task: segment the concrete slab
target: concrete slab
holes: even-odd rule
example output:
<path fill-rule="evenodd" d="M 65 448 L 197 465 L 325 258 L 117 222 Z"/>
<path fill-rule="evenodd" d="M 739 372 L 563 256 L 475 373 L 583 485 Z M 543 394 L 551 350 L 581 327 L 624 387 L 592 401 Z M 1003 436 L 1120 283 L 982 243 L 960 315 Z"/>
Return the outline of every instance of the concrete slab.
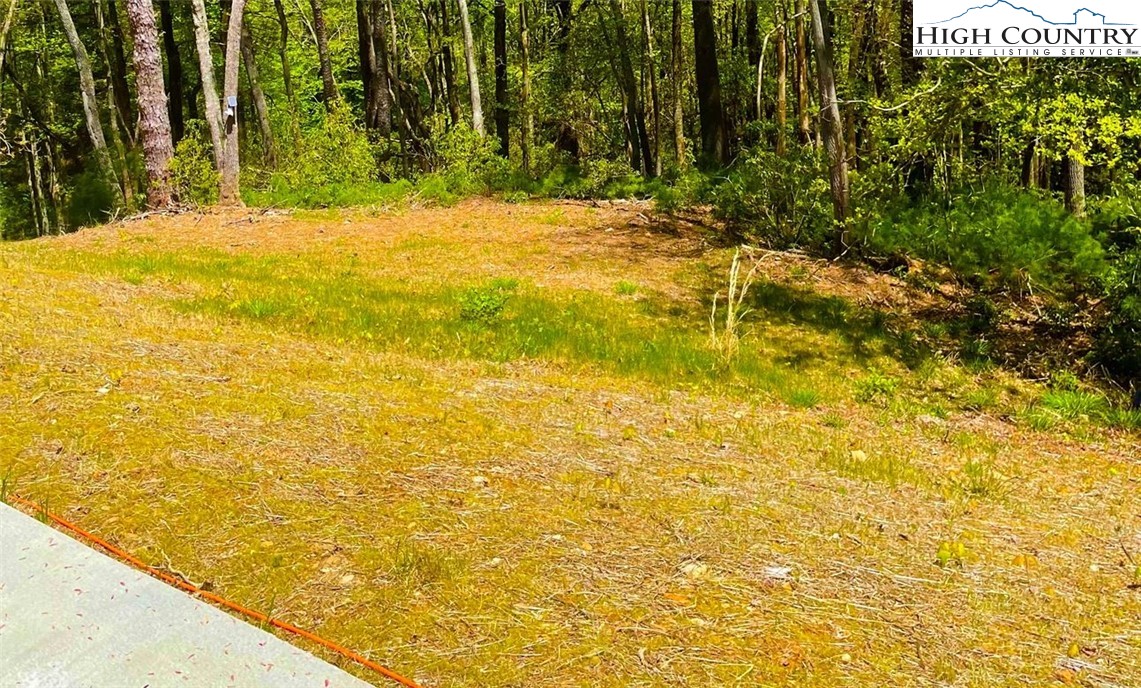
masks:
<path fill-rule="evenodd" d="M 19 688 L 200 688 L 368 688 L 369 684 L 308 653 L 187 594 L 111 558 L 6 505 L 0 503 L 0 686 Z"/>

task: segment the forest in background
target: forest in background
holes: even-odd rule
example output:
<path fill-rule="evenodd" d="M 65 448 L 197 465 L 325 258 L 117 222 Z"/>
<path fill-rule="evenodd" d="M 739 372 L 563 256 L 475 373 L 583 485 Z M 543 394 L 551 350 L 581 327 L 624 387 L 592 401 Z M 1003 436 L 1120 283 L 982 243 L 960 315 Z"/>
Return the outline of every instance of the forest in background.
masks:
<path fill-rule="evenodd" d="M 948 278 L 970 291 L 956 326 L 965 357 L 989 360 L 1014 310 L 1043 348 L 1065 339 L 1059 359 L 1079 353 L 1082 368 L 1130 385 L 1141 369 L 1141 59 L 1055 59 L 919 60 L 911 57 L 909 0 L 448 0 L 0 0 L 0 228 L 8 240 L 57 234 L 150 208 L 237 204 L 289 207 L 385 205 L 411 196 L 443 204 L 471 194 L 498 194 L 512 202 L 534 197 L 652 199 L 662 214 L 709 208 L 735 240 L 862 260 L 933 289 Z"/>

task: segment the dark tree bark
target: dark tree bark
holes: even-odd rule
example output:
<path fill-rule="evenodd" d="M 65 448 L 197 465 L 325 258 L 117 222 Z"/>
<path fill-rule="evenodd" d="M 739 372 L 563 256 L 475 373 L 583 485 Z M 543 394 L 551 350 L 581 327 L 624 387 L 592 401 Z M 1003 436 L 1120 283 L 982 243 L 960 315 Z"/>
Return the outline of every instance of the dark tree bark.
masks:
<path fill-rule="evenodd" d="M 241 26 L 242 35 L 241 40 L 241 50 L 243 62 L 245 66 L 251 94 L 258 123 L 262 146 L 266 157 L 266 162 L 271 168 L 276 166 L 276 148 L 269 114 L 269 110 L 264 92 L 261 86 L 254 47 L 255 43 L 247 21 L 243 18 Z"/>
<path fill-rule="evenodd" d="M 462 119 L 462 115 L 460 103 L 460 98 L 455 78 L 455 59 L 451 44 L 451 24 L 448 12 L 448 0 L 440 0 L 440 9 L 443 40 L 441 51 L 446 94 L 451 121 L 453 125 L 458 125 Z"/>
<path fill-rule="evenodd" d="M 366 127 L 368 124 L 367 108 L 372 99 L 373 82 L 376 69 L 376 57 L 372 37 L 369 14 L 366 0 L 355 0 L 355 10 L 357 33 L 358 63 L 362 84 L 363 96 L 366 107 Z"/>
<path fill-rule="evenodd" d="M 762 46 L 759 32 L 758 19 L 758 0 L 746 0 L 745 3 L 746 47 L 750 66 L 759 64 Z"/>
<path fill-rule="evenodd" d="M 899 20 L 900 40 L 899 54 L 901 62 L 901 77 L 902 85 L 905 90 L 914 86 L 918 83 L 922 67 L 922 60 L 913 56 L 914 37 L 913 32 L 914 0 L 900 0 Z"/>
<path fill-rule="evenodd" d="M 629 37 L 626 29 L 625 20 L 618 0 L 610 0 L 610 8 L 615 31 L 615 40 L 619 61 L 617 68 L 620 85 L 623 93 L 624 105 L 628 120 L 629 143 L 634 154 L 631 159 L 634 169 L 652 177 L 654 168 L 649 139 L 646 129 L 644 108 L 638 93 L 638 86 L 629 52 Z"/>
<path fill-rule="evenodd" d="M 169 174 L 169 164 L 173 154 L 173 149 L 163 76 L 162 61 L 158 43 L 158 34 L 151 0 L 126 0 L 126 9 L 133 35 L 133 51 L 138 97 L 140 126 L 143 144 L 144 160 L 148 180 L 147 191 L 148 207 L 160 208 L 170 206 L 174 200 Z"/>
<path fill-rule="evenodd" d="M 310 0 L 313 17 L 313 28 L 316 38 L 322 83 L 324 104 L 327 111 L 331 111 L 339 97 L 337 87 L 334 79 L 328 43 L 328 36 L 324 14 L 322 0 Z"/>
<path fill-rule="evenodd" d="M 787 82 L 788 66 L 787 43 L 787 22 L 788 16 L 785 0 L 778 0 L 778 8 L 776 36 L 777 80 L 776 113 L 776 155 L 784 156 L 787 151 Z"/>
<path fill-rule="evenodd" d="M 4 66 L 6 58 L 8 37 L 13 21 L 18 2 L 18 0 L 9 0 L 9 2 L 4 21 L 0 26 L 0 85 L 3 82 Z"/>
<path fill-rule="evenodd" d="M 573 6 L 571 0 L 549 0 L 556 17 L 556 24 L 554 42 L 557 60 L 553 73 L 556 91 L 562 99 L 564 91 L 561 87 L 566 86 L 566 67 L 569 51 L 569 39 L 573 18 Z M 577 162 L 580 157 L 581 149 L 578 135 L 573 126 L 564 116 L 556 120 L 555 148 L 560 152 L 565 154 L 573 161 Z M 564 112 L 564 108 L 559 108 L 557 112 Z"/>
<path fill-rule="evenodd" d="M 796 0 L 794 7 L 795 15 L 794 25 L 795 29 L 795 59 L 797 110 L 797 125 L 798 139 L 803 146 L 811 142 L 809 103 L 808 54 L 807 41 L 805 0 Z"/>
<path fill-rule="evenodd" d="M 711 3 L 701 0 L 692 0 L 695 60 L 695 67 L 702 145 L 702 163 L 706 166 L 726 166 L 728 147 L 716 48 L 716 37 Z"/>
<path fill-rule="evenodd" d="M 1066 207 L 1074 217 L 1082 218 L 1085 214 L 1085 165 L 1077 156 L 1077 152 L 1071 152 L 1064 161 L 1065 180 L 1064 189 Z"/>
<path fill-rule="evenodd" d="M 127 65 L 124 48 L 122 24 L 116 0 L 107 0 L 108 18 L 110 25 L 110 51 L 108 55 L 111 83 L 117 110 L 123 130 L 129 145 L 134 145 L 136 136 L 136 118 L 132 105 L 127 77 Z"/>
<path fill-rule="evenodd" d="M 296 106 L 291 71 L 291 64 L 288 54 L 288 48 L 289 32 L 288 21 L 282 0 L 274 0 L 275 11 L 279 25 L 280 35 L 278 49 L 282 72 L 283 84 L 286 95 L 292 107 Z"/>
<path fill-rule="evenodd" d="M 830 165 L 830 183 L 836 227 L 834 251 L 836 255 L 842 254 L 848 247 L 847 234 L 850 196 L 848 174 L 840 112 L 837 99 L 831 40 L 831 27 L 825 23 L 821 10 L 821 0 L 809 0 L 813 29 L 813 39 L 817 64 L 818 83 L 823 112 L 821 116 L 823 141 Z"/>
<path fill-rule="evenodd" d="M 685 167 L 686 163 L 684 125 L 684 81 L 685 77 L 682 32 L 682 13 L 681 0 L 672 0 L 671 33 L 671 49 L 674 113 L 674 138 L 675 158 L 679 169 Z"/>
<path fill-rule="evenodd" d="M 505 0 L 495 0 L 494 11 L 494 49 L 495 71 L 495 122 L 497 137 L 499 141 L 499 153 L 504 157 L 509 157 L 509 146 L 510 142 L 507 63 L 506 26 L 506 9 Z"/>
<path fill-rule="evenodd" d="M 391 133 L 392 113 L 392 100 L 389 70 L 388 40 L 384 20 L 381 0 L 370 0 L 370 18 L 371 38 L 375 60 L 373 80 L 372 98 L 368 107 L 368 125 L 387 137 Z"/>
<path fill-rule="evenodd" d="M 177 144 L 183 137 L 184 133 L 183 102 L 184 94 L 183 71 L 181 59 L 175 34 L 172 7 L 173 3 L 166 0 L 158 0 L 159 7 L 164 49 L 167 70 L 168 108 L 173 143 Z"/>
<path fill-rule="evenodd" d="M 657 79 L 657 66 L 654 59 L 653 38 L 652 26 L 648 8 L 648 0 L 642 0 L 640 5 L 642 23 L 643 45 L 645 53 L 646 67 L 645 71 L 648 76 L 652 120 L 653 124 L 652 150 L 653 160 L 653 176 L 660 176 L 662 172 L 661 147 L 661 104 Z"/>
<path fill-rule="evenodd" d="M 533 116 L 531 108 L 530 53 L 530 40 L 528 20 L 528 0 L 520 0 L 520 51 L 522 76 L 521 103 L 522 126 L 521 147 L 522 166 L 525 174 L 529 175 L 531 167 L 531 146 L 533 134 Z"/>

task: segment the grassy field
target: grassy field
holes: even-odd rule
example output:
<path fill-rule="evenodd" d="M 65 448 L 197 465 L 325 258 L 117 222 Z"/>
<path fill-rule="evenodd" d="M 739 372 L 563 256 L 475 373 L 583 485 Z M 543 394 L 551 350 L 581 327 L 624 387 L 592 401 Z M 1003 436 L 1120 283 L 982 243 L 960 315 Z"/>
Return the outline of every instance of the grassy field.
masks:
<path fill-rule="evenodd" d="M 738 357 L 727 361 L 710 347 L 708 315 L 714 291 L 724 291 L 731 250 L 714 246 L 699 226 L 652 223 L 640 207 L 470 202 L 443 209 L 156 217 L 0 248 L 0 468 L 7 487 L 195 583 L 324 635 L 431 686 L 920 686 L 1141 685 L 1141 437 L 1137 418 L 1091 388 L 1029 383 L 995 368 L 932 351 L 909 312 L 934 296 L 893 278 L 786 254 L 767 254 L 749 298 Z"/>

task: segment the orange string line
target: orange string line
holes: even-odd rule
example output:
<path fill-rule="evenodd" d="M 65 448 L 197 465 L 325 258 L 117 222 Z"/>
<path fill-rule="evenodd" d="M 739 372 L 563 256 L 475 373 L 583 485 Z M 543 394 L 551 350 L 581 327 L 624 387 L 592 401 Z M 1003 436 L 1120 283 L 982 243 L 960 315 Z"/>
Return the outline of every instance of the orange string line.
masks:
<path fill-rule="evenodd" d="M 44 515 L 59 526 L 80 536 L 135 567 L 169 584 L 199 596 L 218 605 L 290 633 L 300 636 L 372 670 L 408 688 L 422 688 L 417 683 L 347 648 L 291 624 L 270 617 L 266 614 L 246 607 L 198 587 L 187 581 L 157 569 L 101 538 L 24 498 L 10 494 L 6 497 L 14 502 Z"/>

